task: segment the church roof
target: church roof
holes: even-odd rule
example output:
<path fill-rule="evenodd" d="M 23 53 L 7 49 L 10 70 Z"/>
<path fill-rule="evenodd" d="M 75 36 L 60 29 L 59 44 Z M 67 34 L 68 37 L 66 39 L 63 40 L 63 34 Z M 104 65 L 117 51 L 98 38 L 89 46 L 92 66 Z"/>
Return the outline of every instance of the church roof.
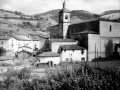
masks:
<path fill-rule="evenodd" d="M 71 39 L 51 39 L 51 42 L 75 42 L 75 40 Z"/>
<path fill-rule="evenodd" d="M 82 31 L 77 33 L 73 33 L 74 35 L 81 34 L 96 34 L 96 32 L 89 30 L 84 30 L 86 31 Z"/>
<path fill-rule="evenodd" d="M 62 8 L 60 12 L 70 12 L 68 9 L 64 8 L 63 9 Z"/>
<path fill-rule="evenodd" d="M 77 45 L 61 45 L 61 48 L 64 50 L 82 50 L 86 48 L 82 47 L 81 47 Z"/>

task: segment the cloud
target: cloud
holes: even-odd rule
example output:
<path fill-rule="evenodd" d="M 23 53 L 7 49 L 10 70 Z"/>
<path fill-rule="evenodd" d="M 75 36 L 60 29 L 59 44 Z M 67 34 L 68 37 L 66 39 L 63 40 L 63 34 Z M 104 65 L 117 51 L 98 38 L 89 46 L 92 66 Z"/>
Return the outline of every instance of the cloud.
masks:
<path fill-rule="evenodd" d="M 16 11 L 14 10 L 20 11 L 26 14 L 31 14 L 42 13 L 50 10 L 57 9 L 61 9 L 62 7 L 62 2 L 65 0 L 0 0 L 0 8 L 10 10 Z M 71 10 L 86 10 L 94 13 L 98 13 L 98 14 L 103 12 L 107 10 L 119 9 L 120 7 L 120 1 L 118 0 L 66 0 L 67 6 L 68 9 Z"/>

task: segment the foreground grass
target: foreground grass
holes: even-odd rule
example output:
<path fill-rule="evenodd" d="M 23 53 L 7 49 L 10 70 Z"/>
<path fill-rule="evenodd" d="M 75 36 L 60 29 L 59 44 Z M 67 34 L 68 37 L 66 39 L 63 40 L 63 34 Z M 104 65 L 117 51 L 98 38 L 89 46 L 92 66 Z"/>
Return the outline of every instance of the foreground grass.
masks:
<path fill-rule="evenodd" d="M 116 76 L 115 70 L 111 69 L 96 69 L 92 68 L 87 65 L 82 65 L 78 63 L 78 64 L 73 63 L 69 64 L 66 63 L 59 66 L 53 67 L 55 68 L 50 68 L 46 69 L 45 74 L 46 72 L 46 78 L 37 78 L 32 80 L 28 80 L 31 78 L 29 69 L 25 68 L 22 70 L 18 72 L 15 71 L 11 72 L 11 71 L 6 74 L 7 79 L 6 77 L 5 81 L 1 82 L 0 85 L 0 90 L 2 89 L 3 90 L 119 90 L 120 86 L 120 78 L 117 74 Z"/>

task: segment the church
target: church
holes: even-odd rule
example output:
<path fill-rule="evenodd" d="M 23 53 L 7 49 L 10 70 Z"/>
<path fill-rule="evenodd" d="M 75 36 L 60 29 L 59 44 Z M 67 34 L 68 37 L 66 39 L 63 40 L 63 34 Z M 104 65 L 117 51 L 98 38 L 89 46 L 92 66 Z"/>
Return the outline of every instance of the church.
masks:
<path fill-rule="evenodd" d="M 78 42 L 76 40 L 72 39 L 68 39 L 67 36 L 68 28 L 70 25 L 70 12 L 66 7 L 66 3 L 64 0 L 63 7 L 60 11 L 59 14 L 59 24 L 55 26 L 52 26 L 50 32 L 50 36 L 51 48 L 51 52 L 54 52 L 60 54 L 60 59 L 63 61 L 79 61 L 83 60 L 85 61 L 87 60 L 86 56 L 87 58 L 87 52 L 86 48 L 84 48 L 82 47 L 77 45 Z"/>
<path fill-rule="evenodd" d="M 74 24 L 70 24 L 70 11 L 66 8 L 66 4 L 64 0 L 63 7 L 59 13 L 59 24 L 54 26 L 50 27 L 51 49 L 52 52 L 60 53 L 61 54 L 64 50 L 64 52 L 68 51 L 70 52 L 70 48 L 72 52 L 73 53 L 66 53 L 62 56 L 66 57 L 66 59 L 73 57 L 80 56 L 79 60 L 80 59 L 81 60 L 91 61 L 96 58 L 103 58 L 105 57 L 110 58 L 115 57 L 117 60 L 120 56 L 120 23 L 119 21 L 105 20 L 100 19 L 88 20 L 89 21 Z M 75 54 L 74 51 L 75 50 L 81 52 L 81 53 L 77 53 L 76 55 L 72 55 Z M 77 58 L 75 58 L 76 59 L 77 61 Z M 81 55 L 82 54 L 82 57 Z"/>

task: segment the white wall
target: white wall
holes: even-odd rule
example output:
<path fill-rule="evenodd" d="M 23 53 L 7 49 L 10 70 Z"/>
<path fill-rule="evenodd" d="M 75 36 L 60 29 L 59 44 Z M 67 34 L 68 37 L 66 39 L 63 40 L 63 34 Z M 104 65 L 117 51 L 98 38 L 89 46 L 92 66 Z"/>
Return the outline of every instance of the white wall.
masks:
<path fill-rule="evenodd" d="M 35 48 L 35 44 L 37 48 L 40 49 L 42 48 L 45 43 L 46 39 L 47 38 L 39 37 L 41 38 L 37 41 L 28 41 L 18 40 L 14 38 L 10 38 L 9 40 L 0 40 L 0 47 L 2 47 L 6 49 L 7 50 L 12 50 L 14 52 L 18 51 L 18 47 L 23 47 L 21 46 L 29 45 L 27 46 L 33 49 Z M 13 46 L 12 48 L 12 44 L 13 42 Z M 3 41 L 3 45 L 2 43 Z"/>
<path fill-rule="evenodd" d="M 7 50 L 9 50 L 9 47 L 8 40 L 0 40 L 0 47 L 2 47 L 6 49 Z"/>
<path fill-rule="evenodd" d="M 54 65 L 55 64 L 59 64 L 60 62 L 60 57 L 37 57 L 40 61 L 40 63 L 47 63 L 48 61 L 52 61 Z"/>
<path fill-rule="evenodd" d="M 51 52 L 53 52 L 57 53 L 60 46 L 61 45 L 70 45 L 74 44 L 77 45 L 77 42 L 51 42 Z"/>
<path fill-rule="evenodd" d="M 96 57 L 97 58 L 101 56 L 101 57 L 105 57 L 106 47 L 106 46 L 109 40 L 110 41 L 111 40 L 113 44 L 113 51 L 114 49 L 115 44 L 119 44 L 120 42 L 120 37 L 110 37 L 112 36 L 108 37 L 103 37 L 99 35 L 95 34 L 89 34 L 88 37 L 88 61 L 90 61 Z"/>
<path fill-rule="evenodd" d="M 69 21 L 68 23 L 63 23 L 63 34 L 64 40 L 66 38 L 69 25 L 70 25 Z"/>
<path fill-rule="evenodd" d="M 100 21 L 100 36 L 105 37 L 120 37 L 120 23 L 114 22 Z M 110 24 L 111 26 L 111 32 L 110 29 Z"/>
<path fill-rule="evenodd" d="M 88 61 L 90 61 L 96 57 L 96 58 L 100 56 L 101 49 L 100 46 L 100 35 L 96 34 L 88 34 Z M 96 53 L 95 54 L 95 52 L 96 52 Z"/>
<path fill-rule="evenodd" d="M 18 41 L 14 38 L 12 38 L 8 40 L 9 46 L 9 50 L 11 50 L 15 52 L 18 50 Z M 12 46 L 13 43 L 13 48 Z"/>
<path fill-rule="evenodd" d="M 82 50 L 68 50 L 64 51 L 64 49 L 61 54 L 60 60 L 61 59 L 62 61 L 66 61 L 67 59 L 70 60 L 70 58 L 74 61 L 81 61 L 82 57 L 83 59 L 84 57 L 86 62 L 87 50 L 84 50 L 84 54 L 81 53 Z"/>

